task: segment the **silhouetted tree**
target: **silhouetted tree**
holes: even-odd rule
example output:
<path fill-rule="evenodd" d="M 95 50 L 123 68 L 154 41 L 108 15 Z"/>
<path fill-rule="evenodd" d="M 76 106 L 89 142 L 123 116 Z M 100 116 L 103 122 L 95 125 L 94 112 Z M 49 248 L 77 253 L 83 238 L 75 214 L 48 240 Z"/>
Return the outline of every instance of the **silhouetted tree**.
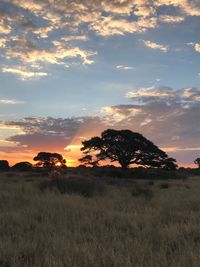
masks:
<path fill-rule="evenodd" d="M 32 169 L 32 164 L 30 162 L 24 161 L 26 162 L 20 162 L 15 164 L 12 168 L 13 170 L 18 171 L 31 171 Z"/>
<path fill-rule="evenodd" d="M 93 157 L 94 156 L 88 155 L 85 156 L 79 159 L 79 163 L 80 162 L 86 165 L 87 166 L 88 165 L 94 167 L 98 166 L 98 160 L 94 160 Z"/>
<path fill-rule="evenodd" d="M 10 169 L 9 164 L 7 160 L 0 160 L 0 171 L 8 171 Z"/>
<path fill-rule="evenodd" d="M 164 167 L 171 168 L 176 168 L 175 161 L 169 158 L 165 152 L 161 150 L 149 140 L 139 133 L 136 133 L 129 130 L 118 130 L 108 129 L 101 134 L 101 137 L 93 137 L 90 139 L 82 142 L 83 146 L 81 149 L 84 153 L 88 155 L 96 151 L 99 153 L 96 156 L 98 161 L 109 159 L 112 162 L 118 162 L 124 170 L 132 164 L 144 165 L 144 166 L 164 168 Z"/>
<path fill-rule="evenodd" d="M 64 169 L 65 167 L 66 169 L 66 161 L 61 154 L 56 153 L 44 152 L 40 152 L 35 158 L 34 156 L 34 161 L 38 161 L 36 165 L 42 167 L 49 169 L 47 170 L 51 170 L 53 169 L 57 166 Z"/>
<path fill-rule="evenodd" d="M 198 159 L 195 159 L 194 163 L 198 166 L 199 170 L 200 168 L 200 158 L 196 158 Z"/>
<path fill-rule="evenodd" d="M 176 163 L 176 160 L 175 159 L 170 157 L 171 158 L 168 158 L 164 159 L 162 163 L 161 164 L 161 168 L 168 170 L 176 170 L 178 166 Z"/>

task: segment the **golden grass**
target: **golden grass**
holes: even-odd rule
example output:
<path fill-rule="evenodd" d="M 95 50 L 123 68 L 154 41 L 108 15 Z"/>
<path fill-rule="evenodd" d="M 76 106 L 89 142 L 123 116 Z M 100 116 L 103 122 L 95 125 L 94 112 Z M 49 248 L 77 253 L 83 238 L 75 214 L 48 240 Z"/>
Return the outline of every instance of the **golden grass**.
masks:
<path fill-rule="evenodd" d="M 134 186 L 124 187 L 107 185 L 107 190 L 103 196 L 98 195 L 91 198 L 75 195 L 61 194 L 55 190 L 46 190 L 42 192 L 37 185 L 43 178 L 20 177 L 15 175 L 11 177 L 0 177 L 0 267 L 112 267 L 198 267 L 200 262 L 200 182 L 197 178 L 184 181 L 169 181 L 169 188 L 162 187 L 159 180 L 152 185 L 148 185 L 153 192 L 153 198 L 147 198 L 143 195 L 134 197 L 131 193 Z"/>

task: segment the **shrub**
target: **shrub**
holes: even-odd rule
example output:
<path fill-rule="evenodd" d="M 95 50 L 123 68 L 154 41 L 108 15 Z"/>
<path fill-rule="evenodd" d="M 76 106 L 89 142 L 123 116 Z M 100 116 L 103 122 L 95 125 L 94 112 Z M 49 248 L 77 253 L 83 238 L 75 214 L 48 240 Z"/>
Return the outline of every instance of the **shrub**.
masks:
<path fill-rule="evenodd" d="M 105 185 L 101 182 L 94 179 L 90 179 L 70 177 L 71 178 L 59 178 L 53 179 L 49 181 L 44 182 L 40 185 L 40 189 L 43 190 L 47 188 L 53 189 L 54 188 L 58 189 L 59 192 L 63 194 L 65 193 L 72 194 L 77 194 L 81 195 L 85 197 L 92 197 L 96 194 L 102 195 L 104 193 L 105 189 Z"/>
<path fill-rule="evenodd" d="M 144 185 L 143 186 L 141 185 L 136 185 L 132 190 L 132 195 L 133 197 L 137 197 L 142 196 L 149 200 L 153 198 L 153 191 L 151 189 Z"/>

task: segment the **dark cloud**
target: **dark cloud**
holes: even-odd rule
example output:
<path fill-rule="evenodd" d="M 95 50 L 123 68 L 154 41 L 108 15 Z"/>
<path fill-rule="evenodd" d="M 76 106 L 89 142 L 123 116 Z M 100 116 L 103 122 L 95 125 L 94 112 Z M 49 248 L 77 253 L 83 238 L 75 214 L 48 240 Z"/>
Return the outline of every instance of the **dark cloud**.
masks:
<path fill-rule="evenodd" d="M 81 143 L 82 139 L 85 136 L 87 139 L 89 131 L 93 133 L 93 134 L 98 133 L 105 127 L 103 123 L 100 118 L 96 117 L 91 117 L 69 118 L 65 119 L 59 118 L 33 118 L 29 117 L 19 121 L 11 121 L 3 123 L 5 126 L 9 126 L 19 127 L 24 134 L 18 134 L 10 137 L 6 140 L 17 144 L 17 148 L 26 150 L 27 148 L 35 151 L 44 150 L 64 150 L 64 148 L 72 143 L 72 141 Z"/>

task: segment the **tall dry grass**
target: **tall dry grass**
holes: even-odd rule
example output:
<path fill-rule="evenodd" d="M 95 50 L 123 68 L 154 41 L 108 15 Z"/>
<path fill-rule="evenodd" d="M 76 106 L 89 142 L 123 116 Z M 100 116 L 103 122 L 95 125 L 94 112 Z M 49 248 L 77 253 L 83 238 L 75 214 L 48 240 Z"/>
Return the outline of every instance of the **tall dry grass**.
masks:
<path fill-rule="evenodd" d="M 184 181 L 169 181 L 167 186 L 158 181 L 151 183 L 143 181 L 141 185 L 129 182 L 126 186 L 107 185 L 104 194 L 96 194 L 91 197 L 87 197 L 74 193 L 61 193 L 55 188 L 40 190 L 41 181 L 46 178 L 36 177 L 25 177 L 18 174 L 8 177 L 0 176 L 0 267 L 113 267 L 198 267 L 200 262 L 200 182 L 197 178 Z M 147 197 L 150 191 L 151 197 Z"/>

